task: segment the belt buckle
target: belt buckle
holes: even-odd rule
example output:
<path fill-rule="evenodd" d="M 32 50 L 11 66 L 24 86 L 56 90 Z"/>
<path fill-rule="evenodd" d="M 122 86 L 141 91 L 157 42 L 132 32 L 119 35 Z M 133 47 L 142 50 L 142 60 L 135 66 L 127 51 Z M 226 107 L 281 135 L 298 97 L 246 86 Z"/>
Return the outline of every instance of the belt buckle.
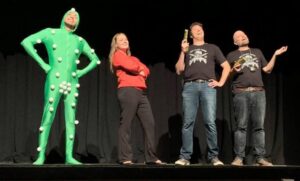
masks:
<path fill-rule="evenodd" d="M 247 89 L 246 90 L 250 92 L 252 92 L 256 90 L 256 88 L 254 87 L 247 87 Z"/>
<path fill-rule="evenodd" d="M 199 83 L 204 83 L 205 81 L 206 80 L 198 79 L 195 81 Z"/>

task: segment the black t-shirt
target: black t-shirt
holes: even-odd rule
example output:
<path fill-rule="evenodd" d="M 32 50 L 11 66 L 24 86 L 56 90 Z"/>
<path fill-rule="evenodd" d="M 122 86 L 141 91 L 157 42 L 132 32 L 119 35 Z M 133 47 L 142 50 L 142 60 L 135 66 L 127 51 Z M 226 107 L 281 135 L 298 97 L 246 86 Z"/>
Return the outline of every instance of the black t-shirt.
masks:
<path fill-rule="evenodd" d="M 213 44 L 205 43 L 205 44 L 198 46 L 200 45 L 193 45 L 189 46 L 189 50 L 188 51 L 185 55 L 185 61 L 184 80 L 186 81 L 190 81 L 199 79 L 206 80 L 212 79 L 216 79 L 215 72 L 215 65 L 216 63 L 221 64 L 226 61 L 226 59 L 219 47 Z"/>
<path fill-rule="evenodd" d="M 266 60 L 263 54 L 260 49 L 254 48 L 250 48 L 249 50 L 243 51 L 236 50 L 231 52 L 227 55 L 227 59 L 229 63 L 233 65 L 235 61 L 241 58 L 244 58 L 245 62 L 241 64 L 241 72 L 236 73 L 233 77 L 233 89 L 237 87 L 243 88 L 248 87 L 263 87 L 264 85 L 262 79 L 262 68 L 266 66 L 268 62 Z"/>

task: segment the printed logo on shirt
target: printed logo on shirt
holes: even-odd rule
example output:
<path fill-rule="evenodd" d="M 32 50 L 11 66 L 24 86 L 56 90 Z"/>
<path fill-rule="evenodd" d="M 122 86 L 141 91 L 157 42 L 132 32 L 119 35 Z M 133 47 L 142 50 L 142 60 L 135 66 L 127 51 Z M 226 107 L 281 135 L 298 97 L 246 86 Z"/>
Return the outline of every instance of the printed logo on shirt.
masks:
<path fill-rule="evenodd" d="M 247 53 L 244 54 L 239 57 L 245 59 L 245 63 L 242 64 L 241 69 L 245 68 L 246 66 L 251 71 L 253 72 L 259 69 L 259 66 L 258 62 L 259 62 L 255 54 Z"/>
<path fill-rule="evenodd" d="M 190 57 L 189 64 L 190 65 L 197 62 L 201 63 L 202 62 L 206 64 L 207 64 L 207 54 L 208 54 L 206 50 L 202 49 L 193 49 L 195 50 L 191 50 L 189 54 Z"/>

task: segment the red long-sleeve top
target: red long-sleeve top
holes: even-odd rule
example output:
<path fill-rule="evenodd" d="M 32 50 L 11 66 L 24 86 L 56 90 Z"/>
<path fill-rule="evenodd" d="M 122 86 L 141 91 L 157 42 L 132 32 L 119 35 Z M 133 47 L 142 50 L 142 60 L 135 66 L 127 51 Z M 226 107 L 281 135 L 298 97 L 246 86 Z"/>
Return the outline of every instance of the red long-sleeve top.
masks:
<path fill-rule="evenodd" d="M 118 88 L 125 87 L 135 87 L 139 89 L 145 89 L 147 88 L 145 80 L 150 73 L 149 69 L 142 63 L 141 63 L 139 59 L 133 56 L 130 56 L 126 54 L 126 50 L 124 50 L 118 49 L 114 54 L 112 58 L 113 58 L 113 66 L 117 76 L 118 80 Z M 141 70 L 142 71 L 143 71 L 145 75 L 140 75 Z"/>

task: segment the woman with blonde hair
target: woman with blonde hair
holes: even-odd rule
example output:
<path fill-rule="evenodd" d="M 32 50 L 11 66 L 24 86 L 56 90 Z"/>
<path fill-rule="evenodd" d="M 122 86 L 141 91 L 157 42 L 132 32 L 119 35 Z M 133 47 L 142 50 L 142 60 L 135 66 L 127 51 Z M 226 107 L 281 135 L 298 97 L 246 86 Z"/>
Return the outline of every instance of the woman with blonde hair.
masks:
<path fill-rule="evenodd" d="M 159 160 L 156 155 L 154 139 L 155 137 L 155 124 L 151 106 L 145 91 L 147 89 L 146 80 L 150 73 L 148 68 L 137 58 L 131 55 L 128 38 L 124 33 L 116 33 L 112 39 L 110 53 L 109 55 L 111 71 L 116 73 L 118 80 L 118 91 L 117 95 L 120 104 L 121 112 L 120 124 L 118 132 L 118 158 L 120 163 L 126 165 L 132 165 L 132 150 L 129 142 L 131 133 L 131 123 L 135 116 L 137 116 L 141 122 L 144 131 L 145 139 L 145 160 L 146 164 L 155 164 L 160 165 L 164 163 Z"/>

